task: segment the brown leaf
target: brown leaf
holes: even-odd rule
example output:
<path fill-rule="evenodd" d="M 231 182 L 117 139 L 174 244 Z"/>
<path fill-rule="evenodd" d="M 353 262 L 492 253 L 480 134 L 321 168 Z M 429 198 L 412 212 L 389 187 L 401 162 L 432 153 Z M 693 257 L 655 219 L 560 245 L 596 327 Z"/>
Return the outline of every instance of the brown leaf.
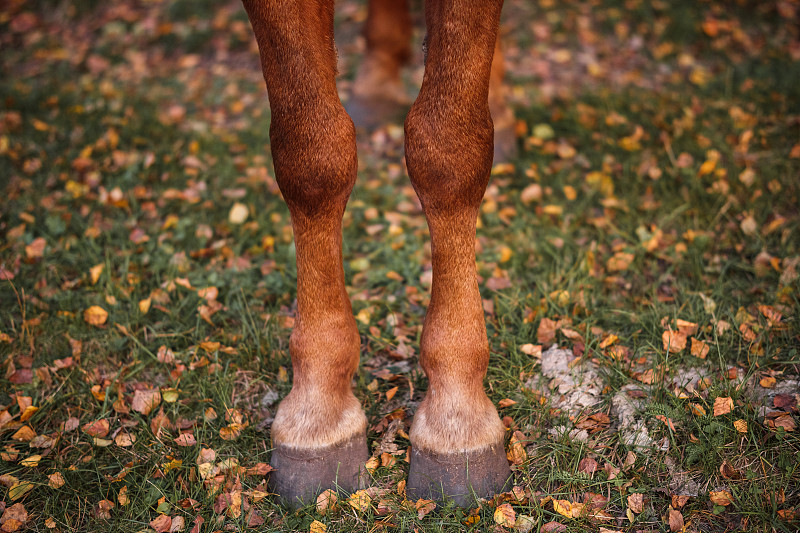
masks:
<path fill-rule="evenodd" d="M 158 533 L 168 533 L 172 524 L 171 518 L 166 515 L 162 514 L 155 518 L 149 523 L 150 527 L 154 529 Z"/>
<path fill-rule="evenodd" d="M 555 339 L 555 335 L 558 328 L 558 323 L 552 319 L 546 318 L 542 318 L 542 319 L 537 330 L 537 341 L 541 344 L 552 344 Z"/>
<path fill-rule="evenodd" d="M 523 464 L 527 459 L 527 453 L 524 446 L 525 437 L 524 434 L 519 431 L 514 431 L 510 440 L 507 453 L 507 458 L 512 464 L 519 465 Z"/>
<path fill-rule="evenodd" d="M 729 463 L 724 460 L 719 469 L 722 476 L 727 479 L 742 479 L 742 474 Z"/>
<path fill-rule="evenodd" d="M 732 398 L 728 397 L 717 397 L 714 402 L 714 416 L 721 416 L 727 414 L 731 412 L 733 408 L 733 402 Z"/>
<path fill-rule="evenodd" d="M 597 469 L 598 465 L 597 461 L 591 458 L 583 458 L 579 463 L 578 468 L 578 472 L 589 474 L 593 474 Z"/>
<path fill-rule="evenodd" d="M 675 532 L 682 531 L 684 527 L 684 519 L 680 511 L 674 509 L 670 506 L 668 513 L 667 521 L 670 528 L 670 531 Z"/>
<path fill-rule="evenodd" d="M 146 390 L 136 390 L 131 404 L 131 408 L 145 416 L 149 415 L 153 409 L 161 403 L 161 395 L 159 389 L 150 389 Z"/>
<path fill-rule="evenodd" d="M 28 514 L 23 504 L 21 503 L 16 503 L 4 509 L 5 510 L 0 518 L 0 524 L 2 524 L 2 530 L 8 532 L 16 531 L 24 526 L 28 519 Z"/>
<path fill-rule="evenodd" d="M 110 425 L 108 420 L 104 419 L 101 419 L 90 422 L 86 424 L 82 427 L 83 431 L 92 437 L 101 438 L 105 437 L 109 433 L 110 429 Z"/>
<path fill-rule="evenodd" d="M 643 494 L 639 493 L 631 493 L 627 498 L 628 506 L 633 513 L 638 514 L 642 513 L 643 509 L 644 501 Z"/>
<path fill-rule="evenodd" d="M 552 521 L 547 523 L 543 524 L 540 530 L 541 533 L 561 533 L 567 530 L 567 526 L 559 522 Z"/>
<path fill-rule="evenodd" d="M 23 442 L 29 442 L 37 436 L 33 429 L 26 425 L 21 427 L 11 436 L 12 440 Z"/>
<path fill-rule="evenodd" d="M 686 504 L 690 497 L 691 496 L 685 495 L 671 495 L 671 503 L 673 508 L 678 509 L 682 508 Z"/>
<path fill-rule="evenodd" d="M 503 408 L 508 407 L 512 405 L 515 405 L 517 402 L 511 399 L 505 398 L 506 399 L 501 399 L 498 403 L 498 408 Z"/>
<path fill-rule="evenodd" d="M 505 503 L 498 506 L 495 510 L 493 515 L 495 523 L 503 527 L 512 528 L 516 521 L 516 513 L 511 505 L 507 503 Z"/>
<path fill-rule="evenodd" d="M 175 443 L 179 446 L 184 447 L 194 446 L 197 442 L 196 439 L 192 433 L 183 433 L 175 439 Z"/>

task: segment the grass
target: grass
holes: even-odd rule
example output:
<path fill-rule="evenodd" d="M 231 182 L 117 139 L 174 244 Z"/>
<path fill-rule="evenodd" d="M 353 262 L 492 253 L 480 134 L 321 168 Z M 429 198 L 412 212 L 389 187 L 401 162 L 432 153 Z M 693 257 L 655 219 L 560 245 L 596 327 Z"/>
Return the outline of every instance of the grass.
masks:
<path fill-rule="evenodd" d="M 5 367 L 0 382 L 0 475 L 4 529 L 22 504 L 28 530 L 139 531 L 171 525 L 217 530 L 307 531 L 325 525 L 328 531 L 477 531 L 511 529 L 495 511 L 509 505 L 516 515 L 516 529 L 666 531 L 679 514 L 687 531 L 795 531 L 800 510 L 797 421 L 800 324 L 798 317 L 800 127 L 797 119 L 798 33 L 789 16 L 794 4 L 693 2 L 508 2 L 506 8 L 512 102 L 520 124 L 520 154 L 511 164 L 498 166 L 482 207 L 476 249 L 492 356 L 486 385 L 508 428 L 516 489 L 468 510 L 441 505 L 427 514 L 397 492 L 407 474 L 405 433 L 390 439 L 398 454 L 373 470 L 372 504 L 359 511 L 345 500 L 323 514 L 312 505 L 290 513 L 265 494 L 271 416 L 292 383 L 287 341 L 294 318 L 296 268 L 288 212 L 277 193 L 267 146 L 268 109 L 253 41 L 239 4 L 93 5 L 77 11 L 57 2 L 9 6 L 1 12 L 3 54 L 0 87 L 0 182 L 6 199 L 0 208 L 0 351 Z M 406 432 L 427 385 L 417 362 L 419 336 L 428 299 L 429 235 L 402 165 L 402 135 L 396 124 L 359 143 L 360 175 L 344 218 L 345 275 L 362 338 L 362 366 L 353 383 L 370 422 L 369 442 L 376 450 L 394 419 Z M 540 377 L 550 344 L 567 350 L 576 369 L 597 374 L 597 402 L 588 410 L 564 403 L 558 382 Z M 620 408 L 627 397 L 652 446 L 628 445 Z M 364 9 L 345 2 L 339 20 L 343 34 L 355 34 Z M 679 319 L 691 330 L 685 349 L 665 349 L 664 330 L 681 335 Z M 162 399 L 152 411 L 136 403 L 137 394 L 156 387 Z M 593 501 L 608 517 L 591 517 L 564 507 Z M 249 208 L 244 223 L 230 221 L 236 203 Z M 703 359 L 691 354 L 692 338 L 709 348 Z M 340 71 L 350 73 L 357 55 L 343 57 Z M 93 325 L 92 305 L 109 314 Z M 591 35 L 576 33 L 587 13 Z"/>

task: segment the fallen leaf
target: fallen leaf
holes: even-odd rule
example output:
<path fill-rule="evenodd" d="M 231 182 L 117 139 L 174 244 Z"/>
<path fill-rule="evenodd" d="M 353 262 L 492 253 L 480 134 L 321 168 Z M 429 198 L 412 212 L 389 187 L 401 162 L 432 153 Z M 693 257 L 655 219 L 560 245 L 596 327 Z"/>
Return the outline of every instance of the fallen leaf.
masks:
<path fill-rule="evenodd" d="M 432 500 L 418 499 L 415 505 L 419 519 L 422 519 L 426 515 L 435 509 L 436 503 Z"/>
<path fill-rule="evenodd" d="M 82 428 L 84 432 L 93 437 L 100 438 L 105 437 L 109 433 L 110 429 L 110 425 L 108 420 L 104 419 L 99 419 L 85 424 Z"/>
<path fill-rule="evenodd" d="M 161 403 L 161 395 L 159 389 L 150 389 L 146 390 L 136 390 L 131 404 L 131 408 L 145 416 L 149 415 L 153 409 Z"/>
<path fill-rule="evenodd" d="M 764 376 L 759 382 L 760 385 L 764 388 L 770 389 L 775 387 L 776 383 L 776 379 L 774 377 L 770 376 Z"/>
<path fill-rule="evenodd" d="M 130 499 L 128 495 L 127 496 L 128 489 L 127 485 L 120 488 L 117 497 L 117 499 L 120 506 L 125 506 L 130 503 Z"/>
<path fill-rule="evenodd" d="M 38 466 L 38 465 L 42 458 L 42 456 L 37 454 L 38 455 L 32 455 L 20 461 L 20 465 L 26 467 L 32 468 Z"/>
<path fill-rule="evenodd" d="M 639 493 L 631 493 L 627 498 L 628 507 L 633 513 L 638 514 L 642 513 L 644 508 L 643 506 L 644 502 L 643 494 Z"/>
<path fill-rule="evenodd" d="M 95 305 L 90 307 L 84 311 L 83 316 L 84 320 L 89 324 L 95 326 L 100 326 L 106 323 L 108 316 L 108 312 L 101 307 Z"/>
<path fill-rule="evenodd" d="M 495 523 L 501 526 L 510 528 L 514 526 L 516 521 L 516 513 L 510 504 L 506 503 L 497 506 L 493 515 Z"/>
<path fill-rule="evenodd" d="M 353 509 L 363 512 L 370 508 L 371 498 L 366 490 L 359 490 L 354 493 L 348 498 L 347 502 Z"/>
<path fill-rule="evenodd" d="M 337 503 L 338 499 L 336 494 L 332 489 L 327 489 L 318 496 L 316 500 L 316 507 L 318 512 L 323 515 L 329 510 L 334 509 Z"/>
<path fill-rule="evenodd" d="M 717 397 L 714 402 L 714 416 L 721 416 L 727 414 L 731 412 L 733 408 L 733 402 L 732 398 L 728 397 Z"/>
<path fill-rule="evenodd" d="M 736 430 L 740 433 L 746 434 L 748 432 L 748 428 L 747 423 L 744 419 L 739 419 L 733 422 L 733 424 Z"/>
<path fill-rule="evenodd" d="M 22 529 L 28 521 L 28 514 L 23 504 L 21 503 L 16 503 L 6 508 L 0 518 L 0 524 L 2 524 L 2 531 L 9 533 Z"/>
<path fill-rule="evenodd" d="M 174 440 L 177 445 L 183 447 L 195 446 L 197 442 L 196 439 L 192 433 L 183 433 Z"/>
<path fill-rule="evenodd" d="M 578 468 L 578 472 L 589 474 L 593 474 L 597 469 L 598 465 L 597 461 L 591 458 L 583 458 L 579 463 Z"/>
<path fill-rule="evenodd" d="M 682 531 L 684 527 L 684 520 L 683 516 L 680 511 L 674 509 L 670 506 L 668 513 L 667 521 L 671 532 L 677 532 Z"/>
<path fill-rule="evenodd" d="M 327 533 L 327 525 L 314 519 L 310 525 L 309 529 L 309 533 Z"/>
<path fill-rule="evenodd" d="M 519 465 L 523 464 L 527 459 L 527 453 L 523 444 L 525 437 L 521 432 L 515 430 L 510 440 L 507 453 L 507 458 L 512 464 Z"/>
<path fill-rule="evenodd" d="M 9 497 L 12 501 L 20 499 L 34 488 L 34 484 L 26 481 L 22 481 L 15 484 L 9 489 L 8 494 Z"/>
<path fill-rule="evenodd" d="M 154 529 L 158 533 L 168 533 L 172 524 L 171 518 L 166 515 L 162 514 L 149 522 L 150 527 Z"/>
<path fill-rule="evenodd" d="M 691 353 L 692 355 L 701 359 L 705 359 L 711 348 L 703 341 L 698 340 L 692 336 L 691 343 Z"/>
<path fill-rule="evenodd" d="M 567 530 L 567 526 L 558 522 L 553 521 L 543 524 L 540 530 L 541 533 L 561 533 Z"/>
<path fill-rule="evenodd" d="M 681 351 L 686 348 L 687 339 L 686 335 L 678 331 L 667 330 L 662 333 L 662 342 L 664 351 L 668 351 L 672 353 L 676 353 Z"/>
<path fill-rule="evenodd" d="M 718 491 L 710 491 L 709 496 L 712 502 L 717 505 L 723 506 L 727 506 L 731 504 L 733 500 L 733 496 L 729 491 L 725 490 Z"/>
<path fill-rule="evenodd" d="M 247 218 L 249 214 L 249 208 L 244 204 L 237 202 L 230 208 L 228 219 L 230 223 L 238 225 L 243 223 Z"/>

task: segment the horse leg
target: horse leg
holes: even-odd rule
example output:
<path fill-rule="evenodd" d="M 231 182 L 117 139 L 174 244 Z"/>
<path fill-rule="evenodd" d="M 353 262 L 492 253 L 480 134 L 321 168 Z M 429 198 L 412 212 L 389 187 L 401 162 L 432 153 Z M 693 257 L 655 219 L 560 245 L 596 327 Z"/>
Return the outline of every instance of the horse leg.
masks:
<path fill-rule="evenodd" d="M 493 153 L 493 127 L 488 104 L 488 86 L 502 0 L 428 0 L 425 13 L 428 37 L 426 69 L 421 90 L 405 121 L 405 155 L 410 178 L 424 209 L 432 240 L 433 281 L 431 298 L 422 333 L 420 362 L 429 380 L 429 391 L 417 410 L 410 434 L 412 453 L 407 490 L 411 498 L 452 498 L 461 506 L 470 504 L 473 494 L 482 498 L 500 489 L 511 475 L 504 449 L 504 427 L 482 387 L 489 356 L 482 304 L 478 287 L 474 248 L 477 212 L 490 176 Z"/>
<path fill-rule="evenodd" d="M 276 179 L 290 211 L 296 246 L 297 266 L 297 319 L 290 340 L 293 374 L 292 390 L 279 406 L 271 430 L 273 449 L 271 462 L 275 469 L 270 481 L 272 490 L 291 504 L 313 497 L 320 490 L 337 487 L 350 491 L 361 486 L 363 466 L 367 456 L 365 416 L 351 389 L 351 380 L 359 361 L 360 339 L 345 288 L 342 261 L 341 222 L 346 203 L 355 181 L 357 165 L 354 125 L 339 102 L 335 81 L 336 55 L 333 39 L 333 0 L 319 0 L 307 2 L 243 0 L 257 40 L 271 107 L 270 139 Z"/>
<path fill-rule="evenodd" d="M 363 30 L 366 46 L 364 57 L 359 67 L 353 84 L 351 100 L 348 104 L 348 110 L 358 126 L 372 127 L 405 112 L 411 103 L 400 77 L 401 70 L 409 61 L 411 57 L 410 44 L 412 29 L 408 0 L 369 0 L 367 15 Z"/>

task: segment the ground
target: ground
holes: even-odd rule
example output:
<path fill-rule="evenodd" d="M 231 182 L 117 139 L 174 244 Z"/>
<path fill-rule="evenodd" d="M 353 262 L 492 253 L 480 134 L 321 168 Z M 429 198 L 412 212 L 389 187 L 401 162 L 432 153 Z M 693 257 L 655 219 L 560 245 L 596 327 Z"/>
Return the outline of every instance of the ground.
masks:
<path fill-rule="evenodd" d="M 508 452 L 515 478 L 510 491 L 466 509 L 403 498 L 410 421 L 427 385 L 416 359 L 430 283 L 430 248 L 424 218 L 404 170 L 400 122 L 362 135 L 358 181 L 344 218 L 346 280 L 362 337 L 361 365 L 353 385 L 368 414 L 373 487 L 352 497 L 328 495 L 295 512 L 282 509 L 267 492 L 270 417 L 292 382 L 287 342 L 296 311 L 292 231 L 273 176 L 268 147 L 269 112 L 255 44 L 240 3 L 206 1 L 72 2 L 11 0 L 0 9 L 0 191 L 0 355 L 4 364 L 0 385 L 0 525 L 3 531 L 369 531 L 796 531 L 800 526 L 798 407 L 800 363 L 800 201 L 800 4 L 796 1 L 506 1 L 503 30 L 512 105 L 518 119 L 519 157 L 496 167 L 480 213 L 476 253 L 492 355 L 486 385 L 508 429 Z M 345 102 L 364 47 L 358 33 L 366 11 L 359 2 L 341 1 L 337 13 L 341 95 Z M 421 79 L 420 52 L 405 78 L 411 94 Z"/>

